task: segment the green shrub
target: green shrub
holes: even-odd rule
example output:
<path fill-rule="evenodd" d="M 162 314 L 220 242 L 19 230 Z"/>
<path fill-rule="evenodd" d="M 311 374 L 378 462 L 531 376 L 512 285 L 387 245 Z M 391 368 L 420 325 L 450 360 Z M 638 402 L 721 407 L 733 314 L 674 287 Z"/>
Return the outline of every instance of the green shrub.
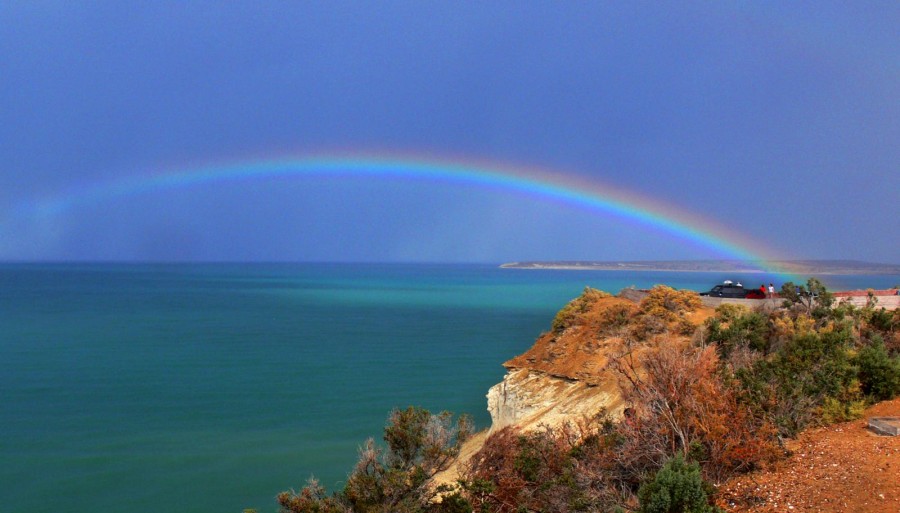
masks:
<path fill-rule="evenodd" d="M 708 338 L 709 342 L 716 344 L 718 352 L 721 358 L 728 359 L 734 350 L 742 348 L 748 348 L 764 354 L 768 354 L 771 344 L 771 339 L 767 319 L 760 313 L 734 308 L 730 305 L 722 305 L 716 310 L 717 315 L 707 320 Z"/>
<path fill-rule="evenodd" d="M 821 419 L 824 424 L 829 424 L 857 419 L 863 415 L 866 405 L 865 401 L 861 400 L 851 400 L 846 402 L 830 397 L 826 397 L 820 409 L 820 415 Z"/>
<path fill-rule="evenodd" d="M 454 426 L 450 412 L 432 413 L 420 407 L 393 410 L 384 431 L 384 439 L 388 446 L 386 450 L 376 445 L 372 438 L 359 450 L 359 459 L 341 492 L 329 496 L 316 480 L 312 479 L 300 492 L 287 491 L 276 496 L 282 513 L 344 513 L 351 511 L 358 513 L 407 513 L 456 512 L 465 507 L 461 497 L 448 496 L 450 501 L 444 506 L 433 506 L 436 495 L 449 490 L 432 488 L 428 482 L 436 473 L 447 468 L 473 429 L 467 416 L 460 417 Z"/>
<path fill-rule="evenodd" d="M 681 455 L 677 455 L 665 463 L 653 480 L 642 485 L 637 493 L 640 503 L 639 513 L 698 513 L 714 512 L 718 509 L 709 504 L 710 498 L 707 490 L 711 488 L 701 477 L 699 466 L 695 463 L 686 463 Z"/>
<path fill-rule="evenodd" d="M 859 370 L 859 378 L 863 393 L 877 401 L 890 399 L 900 394 L 900 358 L 889 356 L 881 337 L 875 336 L 871 344 L 859 351 L 856 360 Z"/>
<path fill-rule="evenodd" d="M 856 376 L 857 371 L 852 362 L 848 351 L 851 339 L 847 332 L 825 332 L 818 334 L 812 334 L 799 336 L 776 355 L 776 363 L 784 369 L 784 376 L 793 382 L 791 386 L 800 386 L 811 396 L 825 396 L 838 397 L 851 385 Z"/>
<path fill-rule="evenodd" d="M 796 336 L 769 358 L 755 362 L 752 367 L 738 370 L 736 376 L 741 387 L 744 404 L 769 417 L 783 435 L 793 436 L 821 417 L 826 399 L 831 398 L 846 403 L 861 400 L 857 368 L 849 353 L 852 337 L 845 330 L 819 333 L 812 333 Z M 833 407 L 827 411 L 829 415 L 841 417 Z"/>
<path fill-rule="evenodd" d="M 868 328 L 873 331 L 889 340 L 900 332 L 900 309 L 896 309 L 892 311 L 884 308 L 872 309 L 868 316 Z"/>

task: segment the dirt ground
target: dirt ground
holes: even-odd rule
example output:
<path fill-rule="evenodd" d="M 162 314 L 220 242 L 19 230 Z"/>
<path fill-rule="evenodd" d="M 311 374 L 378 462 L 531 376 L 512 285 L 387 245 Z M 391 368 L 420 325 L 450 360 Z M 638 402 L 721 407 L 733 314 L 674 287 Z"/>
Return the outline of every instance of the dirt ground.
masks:
<path fill-rule="evenodd" d="M 720 506 L 731 512 L 763 513 L 778 512 L 845 512 L 900 513 L 900 436 L 880 436 L 867 429 L 867 419 L 871 417 L 900 416 L 900 398 L 875 405 L 866 411 L 862 419 L 823 428 L 809 430 L 786 445 L 793 455 L 767 471 L 741 476 L 720 486 Z"/>

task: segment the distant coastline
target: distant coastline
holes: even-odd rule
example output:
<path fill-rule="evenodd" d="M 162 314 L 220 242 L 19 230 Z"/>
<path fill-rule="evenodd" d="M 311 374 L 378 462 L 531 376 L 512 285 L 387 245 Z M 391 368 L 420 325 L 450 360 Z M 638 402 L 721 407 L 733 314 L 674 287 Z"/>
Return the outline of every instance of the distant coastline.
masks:
<path fill-rule="evenodd" d="M 878 275 L 883 274 L 890 275 L 895 274 L 900 275 L 900 265 L 875 263 L 852 260 L 809 260 L 771 261 L 769 270 L 740 261 L 732 260 L 672 260 L 670 261 L 534 261 L 512 262 L 501 264 L 500 268 L 518 269 L 623 271 L 709 272 L 760 273 L 769 272 L 773 270 L 795 274 L 833 275 L 864 274 Z"/>

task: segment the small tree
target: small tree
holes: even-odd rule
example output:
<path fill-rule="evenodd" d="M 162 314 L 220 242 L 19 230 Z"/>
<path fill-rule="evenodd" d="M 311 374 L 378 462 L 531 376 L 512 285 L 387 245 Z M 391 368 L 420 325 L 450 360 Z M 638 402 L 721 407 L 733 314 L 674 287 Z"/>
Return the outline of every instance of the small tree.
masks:
<path fill-rule="evenodd" d="M 389 417 L 384 436 L 387 447 L 386 452 L 370 438 L 361 449 L 359 459 L 343 491 L 330 497 L 326 496 L 323 488 L 314 479 L 298 493 L 292 491 L 279 494 L 277 498 L 283 513 L 422 513 L 432 510 L 431 502 L 441 490 L 433 489 L 428 482 L 437 473 L 447 468 L 457 455 L 462 444 L 472 432 L 471 422 L 467 416 L 462 416 L 454 427 L 450 412 L 433 414 L 421 408 L 410 407 L 405 410 L 394 410 Z"/>
<path fill-rule="evenodd" d="M 802 285 L 796 285 L 792 282 L 788 282 L 783 285 L 781 291 L 781 296 L 784 300 L 783 305 L 787 308 L 791 308 L 796 305 L 802 308 L 807 314 L 811 314 L 817 317 L 823 316 L 834 303 L 834 298 L 832 294 L 828 292 L 824 284 L 816 278 L 810 278 L 807 282 L 806 286 Z"/>

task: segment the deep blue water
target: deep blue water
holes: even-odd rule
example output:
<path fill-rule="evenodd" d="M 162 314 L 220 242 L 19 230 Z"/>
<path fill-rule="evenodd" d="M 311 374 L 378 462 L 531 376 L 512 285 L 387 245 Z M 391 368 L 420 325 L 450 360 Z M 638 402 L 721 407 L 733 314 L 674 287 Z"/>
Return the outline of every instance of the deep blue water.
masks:
<path fill-rule="evenodd" d="M 658 283 L 704 291 L 725 278 L 744 279 L 746 285 L 774 281 L 769 276 L 698 273 L 507 270 L 475 265 L 223 264 L 179 265 L 55 264 L 5 264 L 0 267 L 0 499 L 4 512 L 225 512 L 253 506 L 263 512 L 275 511 L 274 495 L 281 490 L 300 487 L 314 473 L 330 489 L 340 485 L 355 460 L 357 447 L 370 435 L 378 438 L 390 408 L 412 405 L 472 414 L 480 428 L 488 425 L 485 394 L 503 375 L 502 362 L 527 349 L 538 334 L 548 328 L 555 312 L 588 285 L 613 292 L 627 286 L 648 287 Z M 830 288 L 889 287 L 900 281 L 898 276 L 825 276 Z"/>

